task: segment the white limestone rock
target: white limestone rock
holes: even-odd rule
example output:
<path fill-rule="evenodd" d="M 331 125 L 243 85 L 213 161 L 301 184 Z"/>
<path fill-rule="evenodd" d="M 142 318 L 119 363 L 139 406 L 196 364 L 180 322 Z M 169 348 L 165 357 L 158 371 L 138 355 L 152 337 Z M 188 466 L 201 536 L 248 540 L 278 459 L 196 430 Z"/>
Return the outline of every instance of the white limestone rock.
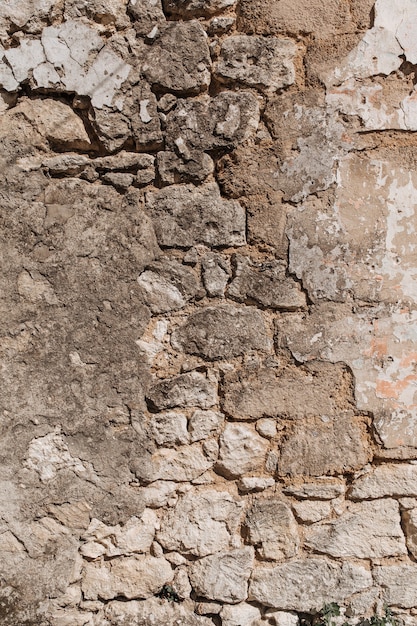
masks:
<path fill-rule="evenodd" d="M 384 499 L 368 502 L 354 503 L 350 504 L 347 511 L 337 520 L 306 530 L 306 546 L 323 553 L 336 557 L 377 558 L 403 555 L 407 553 L 404 536 L 401 528 L 398 502 L 390 499 Z"/>
<path fill-rule="evenodd" d="M 239 490 L 243 493 L 255 492 L 259 492 L 274 486 L 275 482 L 274 478 L 270 477 L 265 477 L 249 476 L 251 477 L 243 476 L 238 482 L 238 486 Z"/>
<path fill-rule="evenodd" d="M 234 605 L 224 605 L 220 613 L 222 621 L 222 626 L 253 626 L 254 621 L 261 618 L 261 612 L 258 608 L 246 603 Z"/>
<path fill-rule="evenodd" d="M 310 612 L 321 609 L 330 597 L 333 601 L 342 603 L 353 594 L 371 587 L 373 582 L 371 573 L 363 567 L 351 564 L 347 562 L 340 564 L 325 559 L 315 558 L 295 560 L 272 568 L 266 567 L 257 567 L 253 573 L 249 591 L 249 600 L 254 600 L 268 606 L 287 611 Z"/>
<path fill-rule="evenodd" d="M 171 499 L 175 496 L 177 486 L 176 483 L 171 481 L 158 480 L 141 489 L 141 494 L 147 507 L 154 508 L 160 508 L 166 506 Z"/>
<path fill-rule="evenodd" d="M 403 513 L 403 527 L 405 532 L 407 548 L 416 559 L 417 555 L 417 508 L 413 508 L 408 510 Z"/>
<path fill-rule="evenodd" d="M 330 502 L 326 501 L 301 501 L 293 504 L 293 509 L 297 518 L 304 523 L 311 524 L 322 520 L 330 516 L 332 509 Z"/>
<path fill-rule="evenodd" d="M 376 566 L 374 569 L 375 582 L 382 587 L 382 600 L 389 606 L 396 606 L 404 608 L 411 608 L 416 606 L 417 602 L 417 566 L 414 564 L 402 564 L 396 565 Z"/>
<path fill-rule="evenodd" d="M 195 444 L 188 446 L 182 446 L 177 449 L 161 448 L 150 457 L 137 459 L 131 462 L 131 469 L 135 474 L 141 483 L 145 485 L 157 481 L 165 481 L 188 482 L 196 479 L 213 466 L 213 461 L 210 461 L 203 453 L 199 444 Z"/>
<path fill-rule="evenodd" d="M 185 601 L 181 603 L 167 602 L 166 600 L 155 598 L 149 598 L 141 601 L 122 602 L 117 600 L 107 603 L 103 608 L 101 614 L 105 622 L 99 622 L 98 626 L 146 626 L 160 626 L 163 624 L 170 626 L 176 624 L 183 626 L 212 626 L 212 619 L 200 616 L 194 614 L 192 603 Z"/>
<path fill-rule="evenodd" d="M 130 599 L 151 597 L 161 589 L 163 585 L 172 581 L 174 573 L 168 561 L 163 558 L 157 558 L 150 556 L 139 556 L 135 557 L 118 558 L 107 561 L 102 564 L 92 563 L 85 563 L 83 572 L 82 589 L 85 599 L 90 600 L 110 600 L 120 596 Z"/>
<path fill-rule="evenodd" d="M 284 487 L 284 493 L 288 494 L 300 499 L 325 500 L 332 500 L 345 494 L 345 484 L 332 478 L 323 477 L 316 482 L 310 482 L 297 485 L 289 485 Z"/>
<path fill-rule="evenodd" d="M 81 554 L 89 558 L 96 558 L 102 555 L 109 557 L 124 555 L 130 555 L 136 553 L 145 553 L 149 550 L 154 539 L 156 527 L 159 527 L 158 519 L 154 511 L 146 508 L 140 517 L 133 516 L 122 526 L 108 526 L 96 519 L 92 520 L 87 530 L 83 536 L 85 542 L 80 549 Z"/>
<path fill-rule="evenodd" d="M 264 418 L 256 421 L 256 429 L 259 434 L 264 437 L 270 439 L 274 437 L 277 433 L 277 421 L 269 418 Z"/>
<path fill-rule="evenodd" d="M 208 489 L 197 492 L 193 490 L 181 497 L 174 508 L 167 511 L 161 521 L 161 528 L 157 535 L 157 539 L 166 550 L 177 551 L 183 554 L 191 554 L 202 557 L 236 546 L 232 544 L 238 538 L 234 536 L 238 528 L 243 507 L 243 503 L 238 502 L 227 492 Z"/>
<path fill-rule="evenodd" d="M 256 470 L 262 468 L 264 463 L 268 447 L 268 443 L 252 429 L 246 425 L 235 423 L 227 423 L 223 433 L 220 438 L 220 449 L 219 460 L 216 466 L 217 471 L 228 478 L 237 478 L 245 474 Z"/>
<path fill-rule="evenodd" d="M 267 610 L 265 614 L 269 621 L 273 626 L 298 626 L 299 622 L 298 614 L 284 611 L 279 611 Z"/>
<path fill-rule="evenodd" d="M 178 413 L 171 411 L 152 416 L 150 423 L 150 433 L 158 445 L 169 447 L 182 444 L 187 444 L 189 441 L 189 435 L 187 431 L 187 417 L 182 413 Z"/>
<path fill-rule="evenodd" d="M 367 473 L 355 480 L 350 491 L 349 496 L 354 499 L 380 498 L 386 496 L 402 496 L 413 497 L 417 496 L 417 464 L 406 463 L 400 464 L 385 464 L 377 466 Z"/>
<path fill-rule="evenodd" d="M 251 546 L 205 557 L 195 562 L 190 568 L 190 580 L 194 590 L 198 595 L 208 599 L 216 600 L 232 604 L 236 604 L 246 600 L 248 591 L 248 582 L 253 565 L 254 551 Z"/>
<path fill-rule="evenodd" d="M 27 80 L 30 76 L 34 87 L 69 93 L 74 92 L 81 96 L 89 96 L 93 106 L 99 109 L 112 105 L 116 93 L 127 78 L 131 70 L 131 66 L 123 61 L 102 39 L 96 30 L 77 20 L 68 20 L 57 26 L 50 26 L 43 29 L 40 40 L 32 39 L 22 39 L 19 46 L 3 51 L 4 60 L 0 60 L 0 78 L 2 86 L 9 91 L 15 91 L 21 83 Z M 11 69 L 14 83 L 8 69 Z M 116 105 L 121 106 L 120 99 Z"/>
<path fill-rule="evenodd" d="M 69 469 L 73 470 L 77 474 L 86 475 L 86 469 L 80 459 L 72 456 L 59 427 L 52 432 L 44 436 L 33 439 L 29 445 L 25 462 L 25 466 L 29 469 L 35 470 L 39 475 L 40 481 L 45 482 L 56 478 L 57 474 L 60 470 Z"/>
<path fill-rule="evenodd" d="M 191 442 L 201 441 L 219 433 L 224 423 L 225 419 L 224 415 L 222 413 L 208 410 L 205 411 L 201 410 L 196 410 L 189 419 L 188 428 Z"/>
<path fill-rule="evenodd" d="M 248 534 L 248 540 L 252 545 L 256 546 L 257 553 L 260 558 L 266 560 L 280 560 L 292 557 L 297 554 L 300 542 L 298 526 L 289 506 L 282 501 L 276 498 L 259 498 L 254 501 L 246 516 L 245 524 Z"/>

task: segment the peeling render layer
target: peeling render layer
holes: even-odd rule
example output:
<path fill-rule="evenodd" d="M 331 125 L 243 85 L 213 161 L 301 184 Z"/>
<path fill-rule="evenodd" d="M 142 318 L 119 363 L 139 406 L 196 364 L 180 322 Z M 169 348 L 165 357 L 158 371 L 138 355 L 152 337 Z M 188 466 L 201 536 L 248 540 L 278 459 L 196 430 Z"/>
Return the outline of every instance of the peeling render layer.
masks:
<path fill-rule="evenodd" d="M 417 609 L 417 431 L 416 420 L 417 312 L 416 225 L 417 194 L 416 91 L 416 3 L 412 0 L 310 0 L 90 0 L 9 0 L 0 4 L 0 247 L 3 271 L 0 280 L 0 501 L 0 621 L 3 626 L 156 626 L 299 626 L 301 616 L 334 601 L 342 605 L 342 621 L 353 625 L 387 606 L 408 626 L 415 625 Z"/>

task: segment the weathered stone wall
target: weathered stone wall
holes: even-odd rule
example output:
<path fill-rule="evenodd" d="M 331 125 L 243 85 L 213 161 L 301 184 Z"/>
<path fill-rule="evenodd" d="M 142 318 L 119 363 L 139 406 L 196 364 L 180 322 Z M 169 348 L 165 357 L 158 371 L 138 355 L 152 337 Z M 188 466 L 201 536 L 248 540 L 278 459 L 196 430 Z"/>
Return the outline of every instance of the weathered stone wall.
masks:
<path fill-rule="evenodd" d="M 417 620 L 417 261 L 417 90 L 416 0 L 341 0 L 152 0 L 3 0 L 0 6 L 1 277 L 0 616 L 1 626 L 297 626 L 299 613 L 314 613 L 328 602 L 337 601 L 353 623 L 387 605 L 410 626 Z M 157 596 L 163 590 L 182 600 L 176 603 Z"/>

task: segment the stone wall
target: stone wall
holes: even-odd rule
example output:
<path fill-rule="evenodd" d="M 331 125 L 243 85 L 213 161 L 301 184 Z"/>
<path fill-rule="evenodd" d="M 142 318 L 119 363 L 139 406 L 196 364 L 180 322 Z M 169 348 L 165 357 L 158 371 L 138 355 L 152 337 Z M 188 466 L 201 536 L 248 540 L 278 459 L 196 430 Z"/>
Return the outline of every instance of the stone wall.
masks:
<path fill-rule="evenodd" d="M 417 620 L 417 265 L 416 260 L 417 154 L 417 3 L 412 0 L 347 0 L 162 0 L 4 0 L 0 5 L 1 388 L 0 451 L 0 621 L 3 626 L 297 626 L 300 614 L 317 612 L 327 602 L 338 602 L 352 624 L 387 605 L 410 626 Z"/>

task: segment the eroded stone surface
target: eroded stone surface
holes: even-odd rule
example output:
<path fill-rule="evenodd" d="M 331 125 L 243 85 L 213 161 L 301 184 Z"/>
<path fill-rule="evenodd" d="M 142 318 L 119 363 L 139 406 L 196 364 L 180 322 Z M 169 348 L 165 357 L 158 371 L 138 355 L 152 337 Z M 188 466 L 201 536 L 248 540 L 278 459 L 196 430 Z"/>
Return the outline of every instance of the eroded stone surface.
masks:
<path fill-rule="evenodd" d="M 235 276 L 228 289 L 228 296 L 241 302 L 253 300 L 265 307 L 281 310 L 295 310 L 306 306 L 306 298 L 299 285 L 296 281 L 291 281 L 286 275 L 286 268 L 285 263 L 269 261 L 264 264 L 254 264 L 247 258 L 236 254 L 235 261 Z"/>
<path fill-rule="evenodd" d="M 172 341 L 173 346 L 188 353 L 201 355 L 211 360 L 234 357 L 252 350 L 268 350 L 270 343 L 266 331 L 265 323 L 261 313 L 253 308 L 241 308 L 225 305 L 217 307 L 207 307 L 191 316 L 184 325 L 173 334 Z"/>
<path fill-rule="evenodd" d="M 394 465 L 388 464 L 379 466 L 355 480 L 350 491 L 350 497 L 357 499 L 361 499 L 378 498 L 386 496 L 410 496 L 415 497 L 417 493 L 416 476 L 417 478 L 417 465 L 405 463 Z"/>
<path fill-rule="evenodd" d="M 292 557 L 296 555 L 299 547 L 299 541 L 298 528 L 290 508 L 283 502 L 277 499 L 257 499 L 248 512 L 245 521 L 245 525 L 248 531 L 248 538 L 250 543 L 256 547 L 257 554 L 264 560 L 279 560 Z"/>
<path fill-rule="evenodd" d="M 84 568 L 82 586 L 84 597 L 89 600 L 103 599 L 108 600 L 122 596 L 128 599 L 143 598 L 148 598 L 154 595 L 165 584 L 171 581 L 173 577 L 173 572 L 169 563 L 163 558 L 156 558 L 148 556 L 115 559 L 101 566 L 94 563 L 85 563 Z"/>
<path fill-rule="evenodd" d="M 148 193 L 146 197 L 146 208 L 153 220 L 159 244 L 164 247 L 174 247 L 187 248 L 199 243 L 218 247 L 232 245 L 245 245 L 245 216 L 244 211 L 238 202 L 221 198 L 218 186 L 214 183 L 208 183 L 198 188 L 191 185 L 183 186 L 174 185 L 162 190 Z"/>
<path fill-rule="evenodd" d="M 209 151 L 221 148 L 233 149 L 252 136 L 258 127 L 259 119 L 259 105 L 255 96 L 250 91 L 224 91 L 214 98 L 205 97 L 198 100 L 180 100 L 175 108 L 167 117 L 167 137 L 168 145 L 173 149 L 177 148 L 186 156 L 188 151 L 193 150 Z"/>
<path fill-rule="evenodd" d="M 175 508 L 168 512 L 161 522 L 161 528 L 157 536 L 158 540 L 165 549 L 178 551 L 187 554 L 192 554 L 202 557 L 230 548 L 233 536 L 238 527 L 243 508 L 242 504 L 236 501 L 226 492 L 208 490 L 197 493 L 190 493 L 179 500 Z"/>
<path fill-rule="evenodd" d="M 404 537 L 400 524 L 400 518 L 398 504 L 392 500 L 378 500 L 371 502 L 366 502 L 350 505 L 348 511 L 335 521 L 321 526 L 316 526 L 306 534 L 306 545 L 319 552 L 338 557 L 351 557 L 362 558 L 370 556 L 379 558 L 389 556 L 401 555 L 406 553 Z"/>
<path fill-rule="evenodd" d="M 250 368 L 241 371 L 237 374 L 231 373 L 225 377 L 225 392 L 224 409 L 230 414 L 237 418 L 250 420 L 266 416 L 296 419 L 318 415 L 335 416 L 352 402 L 348 391 L 345 405 L 339 396 L 332 392 L 336 389 L 348 389 L 346 384 L 349 378 L 343 367 L 332 367 L 322 363 L 311 363 L 304 369 L 296 368 L 282 372 L 274 368 Z"/>
<path fill-rule="evenodd" d="M 237 81 L 246 86 L 275 91 L 293 83 L 295 78 L 295 73 L 293 61 L 296 51 L 294 43 L 290 39 L 267 38 L 242 35 L 237 35 L 224 40 L 220 52 L 220 58 L 214 69 L 219 79 L 225 81 L 232 80 Z"/>
<path fill-rule="evenodd" d="M 172 22 L 160 28 L 160 34 L 147 53 L 142 70 L 151 84 L 178 94 L 198 93 L 208 87 L 210 80 L 210 59 L 209 50 L 204 30 L 198 21 Z"/>
<path fill-rule="evenodd" d="M 148 392 L 147 397 L 152 406 L 159 410 L 172 408 L 178 406 L 195 406 L 204 409 L 208 409 L 217 403 L 217 386 L 215 382 L 210 380 L 207 376 L 196 371 L 193 371 L 155 384 Z"/>
<path fill-rule="evenodd" d="M 163 313 L 184 307 L 187 302 L 196 295 L 199 287 L 195 275 L 191 270 L 175 261 L 171 261 L 167 259 L 166 261 L 158 261 L 147 267 L 146 271 L 139 276 L 138 280 L 143 296 L 143 300 L 153 313 Z"/>
<path fill-rule="evenodd" d="M 164 6 L 165 10 L 169 15 L 173 15 L 185 17 L 192 16 L 206 16 L 214 14 L 235 5 L 236 0 L 168 0 L 164 0 Z"/>
<path fill-rule="evenodd" d="M 327 416 L 312 419 L 305 423 L 298 421 L 289 428 L 280 448 L 280 456 L 278 466 L 278 471 L 281 476 L 295 476 L 300 475 L 317 476 L 340 473 L 360 469 L 371 459 L 371 449 L 367 438 L 365 426 L 348 411 L 329 419 Z"/>
<path fill-rule="evenodd" d="M 219 472 L 229 478 L 235 478 L 252 471 L 262 468 L 268 447 L 268 443 L 253 430 L 242 424 L 236 424 L 228 423 L 225 428 L 220 438 L 220 448 L 219 459 L 217 466 Z"/>
<path fill-rule="evenodd" d="M 383 599 L 390 605 L 394 605 L 406 608 L 414 607 L 416 600 L 416 568 L 414 564 L 403 564 L 405 565 L 382 566 L 375 568 L 375 576 L 376 582 L 383 588 Z"/>
<path fill-rule="evenodd" d="M 324 559 L 312 558 L 297 560 L 271 568 L 257 567 L 253 575 L 249 592 L 249 598 L 260 602 L 265 605 L 285 610 L 302 611 L 308 612 L 322 606 L 328 597 L 332 597 L 336 602 L 343 601 L 352 594 L 368 588 L 372 585 L 372 578 L 369 572 L 363 567 L 346 563 L 339 565 Z"/>
<path fill-rule="evenodd" d="M 190 569 L 190 579 L 194 588 L 198 594 L 206 598 L 221 601 L 228 603 L 235 604 L 246 599 L 248 592 L 248 581 L 252 567 L 254 555 L 253 548 L 249 547 L 245 547 L 240 549 L 224 552 L 218 555 L 208 556 L 197 561 Z"/>

